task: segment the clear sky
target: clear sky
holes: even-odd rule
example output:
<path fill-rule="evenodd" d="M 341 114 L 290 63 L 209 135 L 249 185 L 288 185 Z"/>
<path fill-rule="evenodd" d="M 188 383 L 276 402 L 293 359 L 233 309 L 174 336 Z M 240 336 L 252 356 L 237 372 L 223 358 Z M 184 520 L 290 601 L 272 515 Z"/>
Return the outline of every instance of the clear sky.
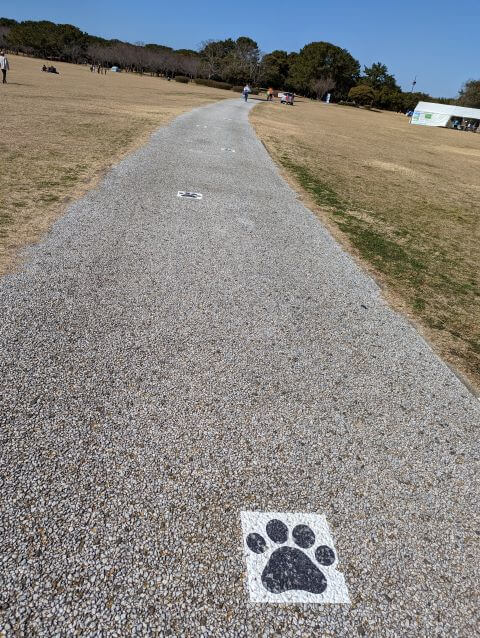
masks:
<path fill-rule="evenodd" d="M 265 53 L 275 49 L 297 51 L 308 42 L 324 40 L 345 48 L 364 66 L 379 60 L 386 64 L 404 90 L 409 90 L 413 79 L 417 75 L 417 90 L 427 92 L 434 96 L 454 97 L 465 80 L 480 78 L 480 0 L 429 0 L 394 2 L 389 0 L 218 0 L 84 0 L 15 0 L 1 5 L 0 15 L 20 20 L 31 19 L 73 24 L 94 35 L 130 41 L 154 42 L 178 48 L 197 48 L 202 41 L 244 35 L 251 36 Z"/>

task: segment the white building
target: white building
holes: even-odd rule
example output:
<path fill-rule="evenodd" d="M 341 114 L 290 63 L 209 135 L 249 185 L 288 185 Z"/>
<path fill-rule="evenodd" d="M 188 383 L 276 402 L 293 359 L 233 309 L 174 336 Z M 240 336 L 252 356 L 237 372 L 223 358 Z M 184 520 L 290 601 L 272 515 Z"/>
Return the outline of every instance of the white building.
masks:
<path fill-rule="evenodd" d="M 469 121 L 473 120 L 480 121 L 480 109 L 468 108 L 454 105 L 450 105 L 426 102 L 418 102 L 411 119 L 411 124 L 441 127 L 454 126 L 453 122 L 457 120 L 461 122 L 465 120 Z"/>

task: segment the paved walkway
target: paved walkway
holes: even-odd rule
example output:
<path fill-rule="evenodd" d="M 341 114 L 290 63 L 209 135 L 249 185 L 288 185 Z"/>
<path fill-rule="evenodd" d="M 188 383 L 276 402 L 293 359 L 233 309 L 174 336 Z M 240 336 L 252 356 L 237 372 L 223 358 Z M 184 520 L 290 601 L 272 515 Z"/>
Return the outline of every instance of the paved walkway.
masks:
<path fill-rule="evenodd" d="M 30 250 L 26 269 L 0 283 L 0 478 L 1 500 L 0 626 L 8 636 L 413 636 L 471 636 L 478 630 L 478 477 L 475 473 L 480 405 L 403 318 L 388 309 L 375 283 L 360 271 L 286 185 L 247 122 L 248 106 L 239 99 L 196 110 L 156 133 L 149 144 L 114 168 L 99 186 L 71 208 L 41 245 Z M 318 513 L 325 515 L 352 604 L 250 603 L 240 514 L 245 511 Z M 203 200 L 179 199 L 177 190 L 199 191 Z M 282 527 L 269 532 L 281 546 Z"/>

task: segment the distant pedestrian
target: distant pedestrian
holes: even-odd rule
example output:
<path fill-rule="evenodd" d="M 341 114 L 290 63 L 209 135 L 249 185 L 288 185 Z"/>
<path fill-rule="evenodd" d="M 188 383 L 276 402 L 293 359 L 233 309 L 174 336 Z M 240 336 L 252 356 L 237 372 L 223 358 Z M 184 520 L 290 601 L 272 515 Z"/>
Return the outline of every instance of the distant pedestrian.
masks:
<path fill-rule="evenodd" d="M 247 102 L 249 93 L 251 92 L 251 89 L 247 82 L 243 90 L 243 94 L 245 102 Z"/>
<path fill-rule="evenodd" d="M 267 93 L 267 101 L 273 101 L 274 96 L 274 92 L 273 88 L 268 88 Z"/>
<path fill-rule="evenodd" d="M 7 58 L 4 53 L 3 50 L 0 54 L 0 68 L 2 72 L 2 80 L 3 84 L 7 83 L 7 78 L 6 80 L 7 72 L 10 67 L 9 68 L 9 63 Z"/>

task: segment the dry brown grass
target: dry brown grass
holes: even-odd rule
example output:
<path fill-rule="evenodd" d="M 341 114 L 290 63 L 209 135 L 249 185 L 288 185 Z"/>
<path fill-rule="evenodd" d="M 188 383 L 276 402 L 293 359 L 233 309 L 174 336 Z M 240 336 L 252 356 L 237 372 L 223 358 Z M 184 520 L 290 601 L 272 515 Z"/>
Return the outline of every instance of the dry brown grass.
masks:
<path fill-rule="evenodd" d="M 196 107 L 233 96 L 230 92 L 190 84 L 186 85 L 163 79 L 122 73 L 102 75 L 91 73 L 88 67 L 59 63 L 55 63 L 60 75 L 40 72 L 44 61 L 11 55 L 9 59 L 11 68 L 7 85 L 0 85 L 0 111 L 2 126 L 0 145 L 2 168 L 0 172 L 0 274 L 14 263 L 18 248 L 37 240 L 65 208 L 66 202 L 90 188 L 106 168 L 146 140 L 151 132 L 181 113 Z"/>
<path fill-rule="evenodd" d="M 475 387 L 480 388 L 480 135 L 409 125 L 406 116 L 385 112 L 380 113 L 346 107 L 299 101 L 294 108 L 264 103 L 253 111 L 252 120 L 257 132 L 271 153 L 297 188 L 322 217 L 333 232 L 380 280 L 389 299 L 419 323 L 424 333 L 448 362 L 465 375 Z"/>

